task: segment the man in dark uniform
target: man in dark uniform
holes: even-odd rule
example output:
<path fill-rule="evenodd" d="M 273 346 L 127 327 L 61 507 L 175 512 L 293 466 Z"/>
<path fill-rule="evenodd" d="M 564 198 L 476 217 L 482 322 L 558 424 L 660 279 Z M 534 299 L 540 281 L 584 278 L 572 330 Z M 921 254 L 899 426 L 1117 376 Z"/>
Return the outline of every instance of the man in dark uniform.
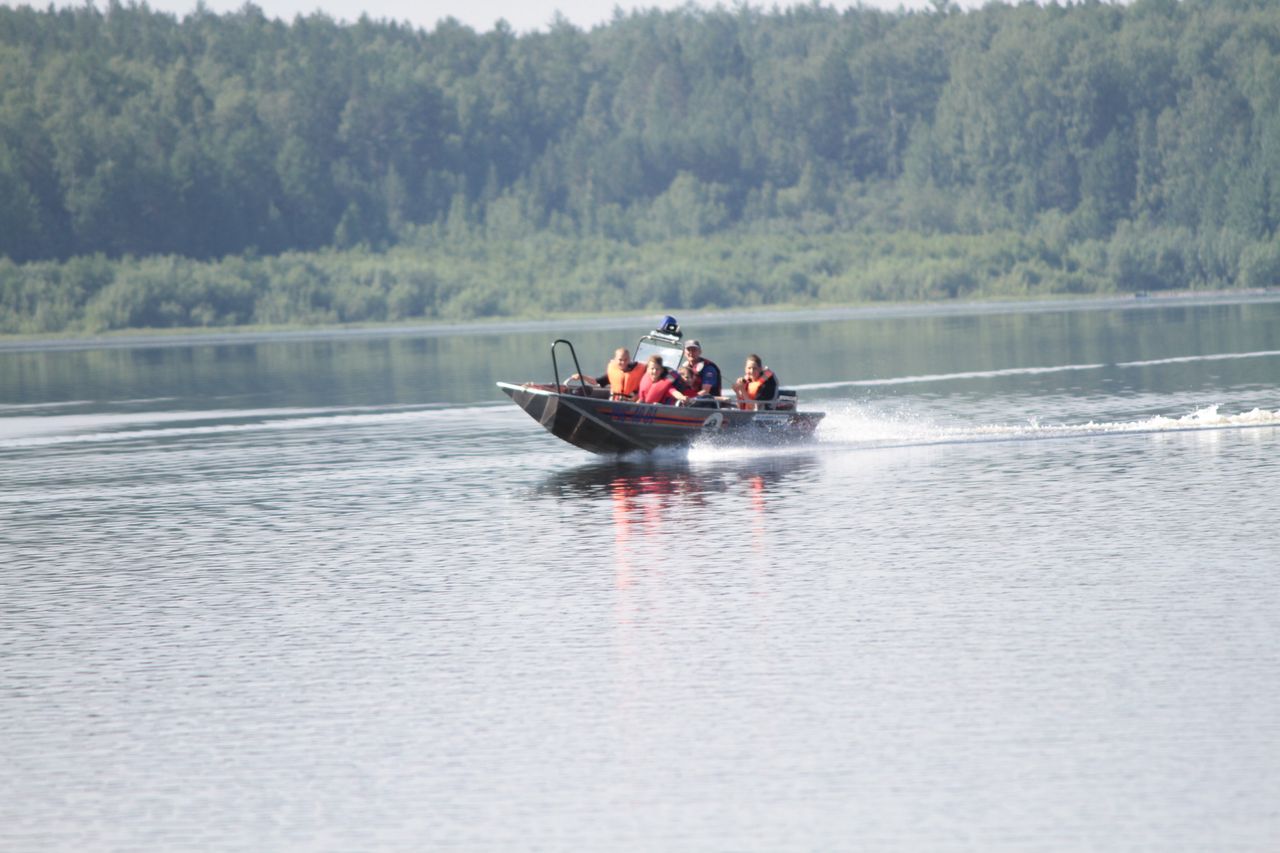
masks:
<path fill-rule="evenodd" d="M 717 365 L 708 359 L 703 358 L 701 346 L 698 340 L 694 339 L 685 343 L 685 360 L 690 367 L 697 398 L 712 398 L 721 396 L 722 392 L 721 373 Z"/>

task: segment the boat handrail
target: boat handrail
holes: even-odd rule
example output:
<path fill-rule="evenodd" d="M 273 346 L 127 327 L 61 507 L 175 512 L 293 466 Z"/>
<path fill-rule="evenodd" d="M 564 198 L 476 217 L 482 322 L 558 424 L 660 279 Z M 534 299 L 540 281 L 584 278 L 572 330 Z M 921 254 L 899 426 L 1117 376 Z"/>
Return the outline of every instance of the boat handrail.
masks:
<path fill-rule="evenodd" d="M 572 343 L 565 339 L 555 339 L 551 345 L 551 356 L 553 364 L 554 386 L 558 391 L 561 387 L 556 354 L 556 348 L 558 344 L 565 344 L 569 348 L 575 368 L 576 375 L 580 377 L 584 375 L 582 371 Z"/>

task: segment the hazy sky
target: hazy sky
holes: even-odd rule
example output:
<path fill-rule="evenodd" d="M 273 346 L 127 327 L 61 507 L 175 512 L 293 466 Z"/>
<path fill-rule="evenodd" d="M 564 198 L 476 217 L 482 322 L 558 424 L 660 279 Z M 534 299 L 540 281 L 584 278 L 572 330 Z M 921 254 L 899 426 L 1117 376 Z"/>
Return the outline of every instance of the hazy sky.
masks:
<path fill-rule="evenodd" d="M 675 8 L 686 4 L 680 0 L 546 0 L 254 0 L 268 16 L 291 20 L 296 14 L 307 14 L 319 10 L 336 19 L 354 21 L 364 12 L 374 19 L 394 19 L 430 29 L 442 18 L 452 17 L 479 31 L 489 31 L 497 20 L 504 19 L 519 33 L 546 28 L 557 11 L 578 27 L 585 29 L 611 20 L 615 7 L 628 11 L 637 8 Z M 930 0 L 862 0 L 861 5 L 868 8 L 920 10 L 930 8 Z M 195 9 L 197 0 L 146 0 L 152 9 L 184 15 Z M 206 8 L 218 14 L 241 8 L 245 0 L 205 0 Z M 37 8 L 47 8 L 48 0 L 0 0 L 0 5 L 31 5 Z M 981 0 L 960 0 L 961 7 L 972 8 L 983 4 Z M 838 1 L 823 4 L 843 9 L 859 4 Z M 775 2 L 747 4 L 754 7 L 773 8 Z M 81 5 L 82 0 L 69 3 L 55 0 L 56 5 Z M 95 5 L 105 9 L 106 0 L 100 0 Z M 716 4 L 703 2 L 695 5 L 710 7 Z M 782 1 L 778 6 L 796 5 Z"/>

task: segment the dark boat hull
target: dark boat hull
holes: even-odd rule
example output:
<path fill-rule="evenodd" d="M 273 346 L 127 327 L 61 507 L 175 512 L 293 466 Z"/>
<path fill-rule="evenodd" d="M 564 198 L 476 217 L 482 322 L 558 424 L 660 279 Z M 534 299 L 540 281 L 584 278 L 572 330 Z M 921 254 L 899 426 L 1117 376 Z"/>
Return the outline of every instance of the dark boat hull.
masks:
<path fill-rule="evenodd" d="M 562 391 L 553 386 L 501 383 L 497 385 L 518 405 L 552 434 L 571 444 L 597 454 L 613 455 L 634 451 L 648 451 L 661 447 L 687 445 L 700 438 L 714 436 L 736 441 L 791 441 L 811 438 L 824 413 L 789 411 L 745 411 L 731 407 L 682 407 L 611 400 Z"/>

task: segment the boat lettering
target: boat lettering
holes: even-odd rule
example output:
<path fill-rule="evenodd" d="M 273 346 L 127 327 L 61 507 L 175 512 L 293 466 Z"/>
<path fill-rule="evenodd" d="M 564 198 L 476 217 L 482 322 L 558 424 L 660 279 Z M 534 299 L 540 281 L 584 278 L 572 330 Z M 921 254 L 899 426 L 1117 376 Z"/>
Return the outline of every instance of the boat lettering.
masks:
<path fill-rule="evenodd" d="M 647 411 L 633 409 L 629 410 L 624 408 L 614 408 L 605 410 L 605 414 L 615 421 L 620 421 L 624 423 L 642 424 L 652 424 L 656 415 L 656 411 L 651 409 Z"/>

